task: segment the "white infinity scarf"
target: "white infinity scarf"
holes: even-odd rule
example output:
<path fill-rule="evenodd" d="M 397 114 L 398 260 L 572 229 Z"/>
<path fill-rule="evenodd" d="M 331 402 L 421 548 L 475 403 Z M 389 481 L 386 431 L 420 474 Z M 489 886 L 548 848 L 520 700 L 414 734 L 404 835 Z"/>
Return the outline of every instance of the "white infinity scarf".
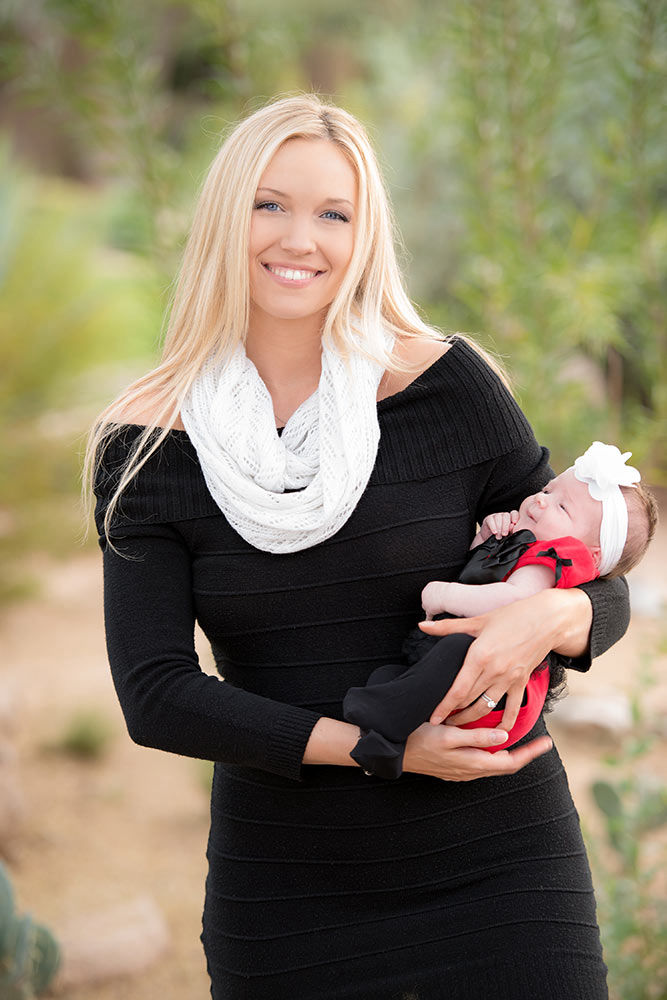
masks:
<path fill-rule="evenodd" d="M 626 460 L 631 456 L 631 452 L 621 453 L 618 447 L 595 441 L 581 457 L 577 458 L 573 466 L 575 478 L 588 486 L 591 497 L 602 503 L 602 515 L 600 531 L 600 546 L 601 554 L 599 570 L 601 577 L 609 573 L 620 560 L 627 539 L 628 515 L 626 502 L 620 489 L 620 485 L 633 486 L 642 479 L 635 468 L 625 465 Z"/>
<path fill-rule="evenodd" d="M 353 353 L 347 363 L 328 347 L 322 350 L 322 369 L 318 389 L 291 415 L 280 438 L 277 433 L 271 396 L 254 365 L 240 346 L 228 362 L 218 366 L 210 360 L 195 379 L 181 412 L 183 424 L 195 448 L 211 495 L 236 531 L 255 548 L 274 553 L 295 552 L 314 545 L 334 535 L 349 518 L 366 487 L 375 462 L 380 435 L 376 405 L 377 389 L 384 370 L 379 364 Z"/>

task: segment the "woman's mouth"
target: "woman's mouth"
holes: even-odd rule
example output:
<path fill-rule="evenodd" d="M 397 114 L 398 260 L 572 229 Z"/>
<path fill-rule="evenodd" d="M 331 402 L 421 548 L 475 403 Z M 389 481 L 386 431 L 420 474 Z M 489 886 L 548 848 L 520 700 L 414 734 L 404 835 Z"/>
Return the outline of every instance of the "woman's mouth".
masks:
<path fill-rule="evenodd" d="M 298 268 L 263 263 L 263 268 L 279 281 L 284 283 L 301 284 L 311 281 L 324 272 L 316 269 Z"/>

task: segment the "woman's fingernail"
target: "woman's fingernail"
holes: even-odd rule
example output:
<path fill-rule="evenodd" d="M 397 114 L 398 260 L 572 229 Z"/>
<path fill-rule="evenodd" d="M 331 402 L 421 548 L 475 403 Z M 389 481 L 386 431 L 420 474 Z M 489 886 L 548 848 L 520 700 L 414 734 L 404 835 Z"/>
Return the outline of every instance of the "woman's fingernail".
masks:
<path fill-rule="evenodd" d="M 430 721 L 432 725 L 438 725 L 442 723 L 443 721 L 443 717 L 439 716 L 433 716 Z"/>
<path fill-rule="evenodd" d="M 507 732 L 500 730 L 494 730 L 493 736 L 494 742 L 500 744 L 506 742 L 508 738 Z"/>

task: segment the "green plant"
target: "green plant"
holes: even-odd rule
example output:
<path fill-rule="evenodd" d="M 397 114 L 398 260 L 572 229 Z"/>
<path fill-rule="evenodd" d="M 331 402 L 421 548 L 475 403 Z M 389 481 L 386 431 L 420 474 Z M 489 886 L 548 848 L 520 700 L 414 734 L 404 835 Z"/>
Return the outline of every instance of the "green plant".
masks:
<path fill-rule="evenodd" d="M 633 702 L 634 729 L 617 753 L 606 760 L 612 776 L 593 782 L 592 794 L 603 821 L 610 854 L 605 854 L 591 839 L 589 844 L 595 878 L 602 937 L 612 994 L 620 1000 L 662 1000 L 667 994 L 667 968 L 663 959 L 667 949 L 667 901 L 659 890 L 667 862 L 666 842 L 655 833 L 667 825 L 667 785 L 648 770 L 646 759 L 660 737 L 654 732 L 643 706 L 643 695 L 653 681 L 645 670 Z"/>
<path fill-rule="evenodd" d="M 12 887 L 5 867 L 0 862 L 0 996 L 5 1000 L 27 1000 L 44 992 L 55 975 L 60 963 L 60 950 L 56 940 L 47 928 L 34 922 L 29 915 L 18 916 L 14 910 L 14 897 Z"/>
<path fill-rule="evenodd" d="M 4 565 L 0 604 L 20 598 L 35 588 L 26 556 L 37 550 L 56 555 L 73 551 L 81 534 L 81 512 L 74 501 L 80 491 L 80 456 L 87 429 L 95 414 L 133 375 L 148 367 L 160 323 L 160 297 L 156 275 L 147 262 L 104 245 L 105 200 L 77 185 L 21 174 L 0 138 L 0 293 L 3 304 L 0 317 L 0 560 Z"/>
<path fill-rule="evenodd" d="M 52 748 L 76 757 L 91 760 L 100 758 L 106 751 L 113 734 L 112 726 L 104 715 L 93 709 L 83 709 L 76 712 L 69 721 L 59 739 L 53 744 Z"/>

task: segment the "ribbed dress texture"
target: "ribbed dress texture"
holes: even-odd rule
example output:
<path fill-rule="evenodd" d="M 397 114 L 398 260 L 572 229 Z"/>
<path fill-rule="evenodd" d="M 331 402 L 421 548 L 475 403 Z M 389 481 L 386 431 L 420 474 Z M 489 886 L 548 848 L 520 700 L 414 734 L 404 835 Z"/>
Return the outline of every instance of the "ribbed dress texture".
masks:
<path fill-rule="evenodd" d="M 556 749 L 512 776 L 453 783 L 407 773 L 394 782 L 367 776 L 357 767 L 301 766 L 311 728 L 321 715 L 342 719 L 341 702 L 349 687 L 363 685 L 375 666 L 397 661 L 405 634 L 421 617 L 420 592 L 429 579 L 454 579 L 464 564 L 477 522 L 490 512 L 512 509 L 551 477 L 546 458 L 518 407 L 480 357 L 464 341 L 458 341 L 407 389 L 378 403 L 381 437 L 375 470 L 355 512 L 334 538 L 300 552 L 276 556 L 254 549 L 232 530 L 208 493 L 188 434 L 173 430 L 124 495 L 111 534 L 120 555 L 105 543 L 101 524 L 108 501 L 140 428 L 129 424 L 107 445 L 96 481 L 97 523 L 104 552 L 106 631 L 112 673 L 131 737 L 141 744 L 215 761 L 203 935 L 214 1000 L 335 1000 L 600 1000 L 607 996 L 590 875 L 576 813 Z M 627 587 L 620 580 L 584 585 L 594 605 L 591 655 L 601 652 L 623 633 L 628 620 Z M 210 640 L 223 681 L 200 671 L 192 639 L 196 619 Z M 587 669 L 585 657 L 572 666 Z"/>

